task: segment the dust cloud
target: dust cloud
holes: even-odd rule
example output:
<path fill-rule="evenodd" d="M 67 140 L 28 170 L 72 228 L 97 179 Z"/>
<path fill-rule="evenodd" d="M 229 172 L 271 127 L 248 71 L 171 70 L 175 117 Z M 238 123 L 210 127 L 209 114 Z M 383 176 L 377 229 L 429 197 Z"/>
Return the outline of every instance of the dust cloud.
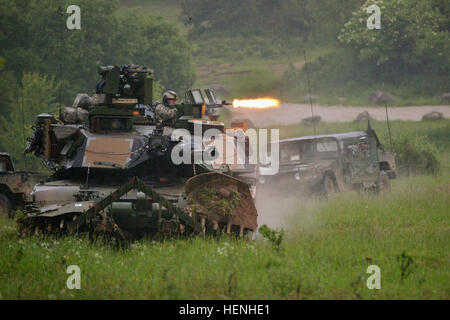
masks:
<path fill-rule="evenodd" d="M 258 227 L 264 224 L 273 229 L 279 230 L 283 229 L 288 233 L 294 232 L 304 228 L 312 228 L 317 222 L 315 218 L 318 210 L 320 201 L 317 197 L 310 195 L 305 195 L 296 190 L 282 191 L 280 183 L 272 183 L 268 185 L 265 184 L 263 188 L 257 189 L 256 204 L 258 215 Z"/>

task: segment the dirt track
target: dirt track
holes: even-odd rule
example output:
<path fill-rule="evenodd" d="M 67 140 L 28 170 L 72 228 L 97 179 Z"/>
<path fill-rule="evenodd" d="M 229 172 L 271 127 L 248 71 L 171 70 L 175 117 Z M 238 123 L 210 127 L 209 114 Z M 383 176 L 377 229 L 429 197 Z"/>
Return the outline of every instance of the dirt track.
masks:
<path fill-rule="evenodd" d="M 297 124 L 306 118 L 311 117 L 311 112 L 310 105 L 306 104 L 296 104 L 282 103 L 279 108 L 259 109 L 246 109 L 242 108 L 236 109 L 231 109 L 233 119 L 250 119 L 256 127 L 266 127 L 276 125 L 286 125 Z M 385 107 L 358 107 L 336 106 L 327 106 L 313 105 L 314 115 L 321 117 L 322 121 L 329 122 L 350 122 L 354 120 L 358 114 L 366 110 L 368 111 L 371 117 L 377 120 L 386 120 Z M 432 111 L 438 111 L 443 113 L 445 118 L 450 118 L 450 106 L 413 106 L 409 107 L 389 107 L 389 120 L 421 121 L 423 115 Z"/>

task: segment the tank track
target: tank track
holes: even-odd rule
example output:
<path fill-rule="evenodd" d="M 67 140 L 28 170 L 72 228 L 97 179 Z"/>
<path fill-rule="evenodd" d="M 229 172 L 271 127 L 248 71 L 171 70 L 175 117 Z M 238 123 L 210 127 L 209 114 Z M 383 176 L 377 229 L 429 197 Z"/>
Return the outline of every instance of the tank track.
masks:
<path fill-rule="evenodd" d="M 144 237 L 176 237 L 198 235 L 220 236 L 222 234 L 230 234 L 239 237 L 250 236 L 254 237 L 256 233 L 256 228 L 249 228 L 243 225 L 238 225 L 229 218 L 220 220 L 210 217 L 206 214 L 197 213 L 188 206 L 181 208 L 175 203 L 169 200 L 147 185 L 139 177 L 134 177 L 109 195 L 92 203 L 89 208 L 83 212 L 72 212 L 50 217 L 37 214 L 30 214 L 18 219 L 19 232 L 24 236 L 35 235 L 53 235 L 57 236 L 72 235 L 80 233 L 88 233 L 91 238 L 102 237 L 119 241 L 130 241 Z M 150 198 L 153 203 L 158 203 L 157 210 L 151 210 L 154 217 L 151 227 L 143 232 L 134 232 L 124 227 L 111 213 L 109 207 L 127 193 L 134 189 L 143 193 Z M 143 225 L 150 220 L 144 216 L 141 220 Z"/>

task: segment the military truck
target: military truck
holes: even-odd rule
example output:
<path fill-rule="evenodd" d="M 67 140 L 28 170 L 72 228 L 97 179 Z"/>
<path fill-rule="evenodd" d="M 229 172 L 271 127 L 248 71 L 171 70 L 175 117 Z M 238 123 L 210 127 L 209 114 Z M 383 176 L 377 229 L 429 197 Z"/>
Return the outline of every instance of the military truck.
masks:
<path fill-rule="evenodd" d="M 32 200 L 30 194 L 34 185 L 44 178 L 43 175 L 30 172 L 20 171 L 16 171 L 13 160 L 8 153 L 0 152 L 0 214 L 12 217 L 14 210 L 24 207 L 22 206 Z"/>
<path fill-rule="evenodd" d="M 368 123 L 368 130 L 364 131 L 302 137 L 280 140 L 278 145 L 279 151 L 279 172 L 273 175 L 268 173 L 268 169 L 263 166 L 259 167 L 258 174 L 257 196 L 263 195 L 267 192 L 298 193 L 308 195 L 313 194 L 327 196 L 333 193 L 354 190 L 361 191 L 379 192 L 383 190 L 390 190 L 390 179 L 396 178 L 395 152 L 385 152 L 375 132 Z"/>

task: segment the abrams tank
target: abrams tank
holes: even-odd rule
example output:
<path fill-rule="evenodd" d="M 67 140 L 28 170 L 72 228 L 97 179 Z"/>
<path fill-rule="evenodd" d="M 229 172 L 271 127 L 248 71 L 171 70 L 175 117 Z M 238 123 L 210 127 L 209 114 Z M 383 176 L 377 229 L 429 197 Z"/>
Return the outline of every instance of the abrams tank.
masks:
<path fill-rule="evenodd" d="M 18 220 L 22 234 L 65 234 L 88 232 L 92 235 L 104 235 L 126 240 L 165 235 L 178 235 L 231 233 L 241 236 L 255 232 L 257 228 L 257 213 L 253 201 L 256 172 L 256 166 L 248 163 L 248 139 L 242 130 L 226 130 L 223 123 L 216 121 L 220 109 L 226 102 L 217 100 L 212 90 L 187 90 L 183 103 L 177 104 L 177 119 L 169 124 L 156 120 L 155 113 L 156 103 L 152 103 L 152 70 L 134 65 L 103 66 L 98 69 L 101 79 L 96 86 L 96 93 L 92 95 L 78 94 L 72 106 L 61 110 L 58 118 L 48 114 L 38 114 L 33 134 L 25 151 L 39 157 L 53 173 L 46 181 L 35 185 L 31 194 L 32 202 L 25 210 L 25 216 Z M 243 141 L 243 152 L 238 152 L 238 141 Z"/>

